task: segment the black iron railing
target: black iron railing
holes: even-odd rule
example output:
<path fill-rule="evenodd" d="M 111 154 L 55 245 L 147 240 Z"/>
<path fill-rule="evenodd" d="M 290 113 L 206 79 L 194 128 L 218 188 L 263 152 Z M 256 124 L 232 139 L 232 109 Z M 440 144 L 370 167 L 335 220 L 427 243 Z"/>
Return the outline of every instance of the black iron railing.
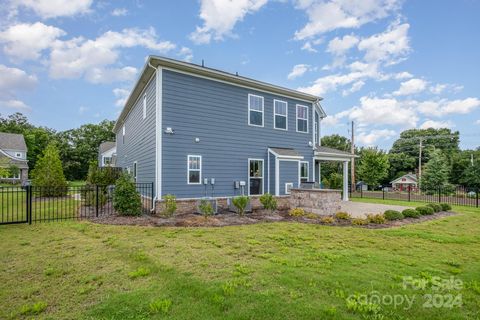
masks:
<path fill-rule="evenodd" d="M 29 223 L 36 222 L 59 221 L 71 219 L 85 219 L 115 214 L 115 210 L 113 204 L 113 195 L 115 186 L 88 185 L 84 186 L 57 187 L 45 186 L 7 187 L 0 187 L 0 224 Z M 148 214 L 153 206 L 153 183 L 136 183 L 137 192 L 141 195 L 143 213 Z"/>

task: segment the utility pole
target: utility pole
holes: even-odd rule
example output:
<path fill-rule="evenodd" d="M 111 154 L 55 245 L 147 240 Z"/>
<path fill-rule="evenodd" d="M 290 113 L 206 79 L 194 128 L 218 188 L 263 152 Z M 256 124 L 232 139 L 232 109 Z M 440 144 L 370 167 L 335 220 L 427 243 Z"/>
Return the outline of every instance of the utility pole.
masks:
<path fill-rule="evenodd" d="M 354 136 L 354 121 L 352 121 L 351 124 L 351 152 L 352 156 L 351 163 L 351 192 L 354 192 L 355 190 L 355 160 L 354 153 L 355 155 Z"/>

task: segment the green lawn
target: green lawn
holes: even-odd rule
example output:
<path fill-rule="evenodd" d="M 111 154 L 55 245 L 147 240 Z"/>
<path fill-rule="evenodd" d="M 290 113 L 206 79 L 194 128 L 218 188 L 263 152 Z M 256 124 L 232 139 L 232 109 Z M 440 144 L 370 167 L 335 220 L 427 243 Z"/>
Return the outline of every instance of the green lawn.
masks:
<path fill-rule="evenodd" d="M 101 225 L 84 222 L 43 223 L 34 225 L 0 226 L 1 253 L 0 258 L 0 318 L 34 317 L 39 318 L 132 319 L 158 318 L 193 319 L 479 319 L 480 312 L 480 209 L 456 207 L 460 215 L 399 228 L 375 230 L 349 227 L 334 227 L 293 223 L 274 223 L 217 228 L 163 228 Z M 462 288 L 434 291 L 432 287 L 438 279 L 461 280 Z M 353 294 L 384 297 L 384 303 L 364 304 L 361 299 L 346 299 Z M 395 307 L 388 303 L 388 297 L 406 296 L 415 299 L 409 310 L 406 303 Z M 403 277 L 411 277 L 426 285 L 426 289 L 403 288 Z M 444 307 L 457 295 L 461 295 L 462 306 Z M 429 299 L 428 294 L 434 294 L 434 307 L 423 306 Z"/>

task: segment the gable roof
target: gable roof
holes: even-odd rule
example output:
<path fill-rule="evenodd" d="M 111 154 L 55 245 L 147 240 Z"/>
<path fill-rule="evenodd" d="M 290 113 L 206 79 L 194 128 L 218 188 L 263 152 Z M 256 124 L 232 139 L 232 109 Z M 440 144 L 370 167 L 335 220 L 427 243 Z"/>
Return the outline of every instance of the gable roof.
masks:
<path fill-rule="evenodd" d="M 271 147 L 268 149 L 276 155 L 276 156 L 280 157 L 289 158 L 287 157 L 294 158 L 303 158 L 295 149 L 291 148 L 285 148 Z"/>
<path fill-rule="evenodd" d="M 27 151 L 27 147 L 24 138 L 25 137 L 21 134 L 6 133 L 0 132 L 0 149 L 7 150 L 12 150 Z"/>
<path fill-rule="evenodd" d="M 401 181 L 403 178 L 408 179 L 414 182 L 415 183 L 417 183 L 417 176 L 415 174 L 409 173 L 397 178 L 392 181 L 391 180 L 391 184 L 393 184 L 399 182 L 406 183 L 403 181 Z"/>
<path fill-rule="evenodd" d="M 116 147 L 116 143 L 111 141 L 104 141 L 106 142 L 102 142 L 99 146 L 99 152 L 102 153 L 106 152 L 106 151 L 110 150 L 115 147 Z"/>
<path fill-rule="evenodd" d="M 225 82 L 235 85 L 246 87 L 261 91 L 265 91 L 271 93 L 306 101 L 313 103 L 320 112 L 322 117 L 327 116 L 320 104 L 322 98 L 314 95 L 260 81 L 219 70 L 195 64 L 164 57 L 150 55 L 147 60 L 138 79 L 127 100 L 124 107 L 115 124 L 113 131 L 116 132 L 121 126 L 124 120 L 135 103 L 146 85 L 155 72 L 155 68 L 161 67 L 163 68 L 207 78 L 218 81 Z"/>
<path fill-rule="evenodd" d="M 347 155 L 351 157 L 352 157 L 352 154 L 349 152 L 336 149 L 328 147 L 317 145 L 316 148 L 316 152 L 328 153 L 330 154 L 343 155 Z M 356 155 L 355 157 L 357 157 Z"/>

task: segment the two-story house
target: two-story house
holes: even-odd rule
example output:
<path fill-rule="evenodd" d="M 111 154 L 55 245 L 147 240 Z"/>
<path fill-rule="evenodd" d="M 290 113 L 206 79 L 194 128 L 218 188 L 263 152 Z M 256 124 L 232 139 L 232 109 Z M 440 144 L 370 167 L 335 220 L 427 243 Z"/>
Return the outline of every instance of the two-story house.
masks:
<path fill-rule="evenodd" d="M 180 198 L 199 198 L 205 196 L 227 197 L 241 194 L 258 195 L 268 192 L 275 195 L 287 195 L 291 187 L 299 187 L 302 182 L 320 181 L 319 161 L 324 160 L 344 161 L 346 171 L 352 155 L 331 149 L 320 151 L 320 122 L 326 115 L 320 104 L 320 97 L 198 65 L 161 57 L 150 56 L 117 121 L 114 130 L 116 137 L 116 165 L 129 171 L 137 182 L 154 182 L 156 199 L 168 194 L 173 194 Z"/>
<path fill-rule="evenodd" d="M 1 180 L 14 183 L 23 182 L 28 179 L 27 147 L 23 135 L 21 134 L 4 133 L 0 132 L 0 166 L 9 169 L 15 166 L 18 170 L 15 173 L 0 177 Z"/>
<path fill-rule="evenodd" d="M 116 143 L 112 141 L 104 141 L 106 142 L 102 142 L 99 146 L 98 153 L 98 163 L 99 167 L 108 167 L 115 166 L 116 154 Z"/>

